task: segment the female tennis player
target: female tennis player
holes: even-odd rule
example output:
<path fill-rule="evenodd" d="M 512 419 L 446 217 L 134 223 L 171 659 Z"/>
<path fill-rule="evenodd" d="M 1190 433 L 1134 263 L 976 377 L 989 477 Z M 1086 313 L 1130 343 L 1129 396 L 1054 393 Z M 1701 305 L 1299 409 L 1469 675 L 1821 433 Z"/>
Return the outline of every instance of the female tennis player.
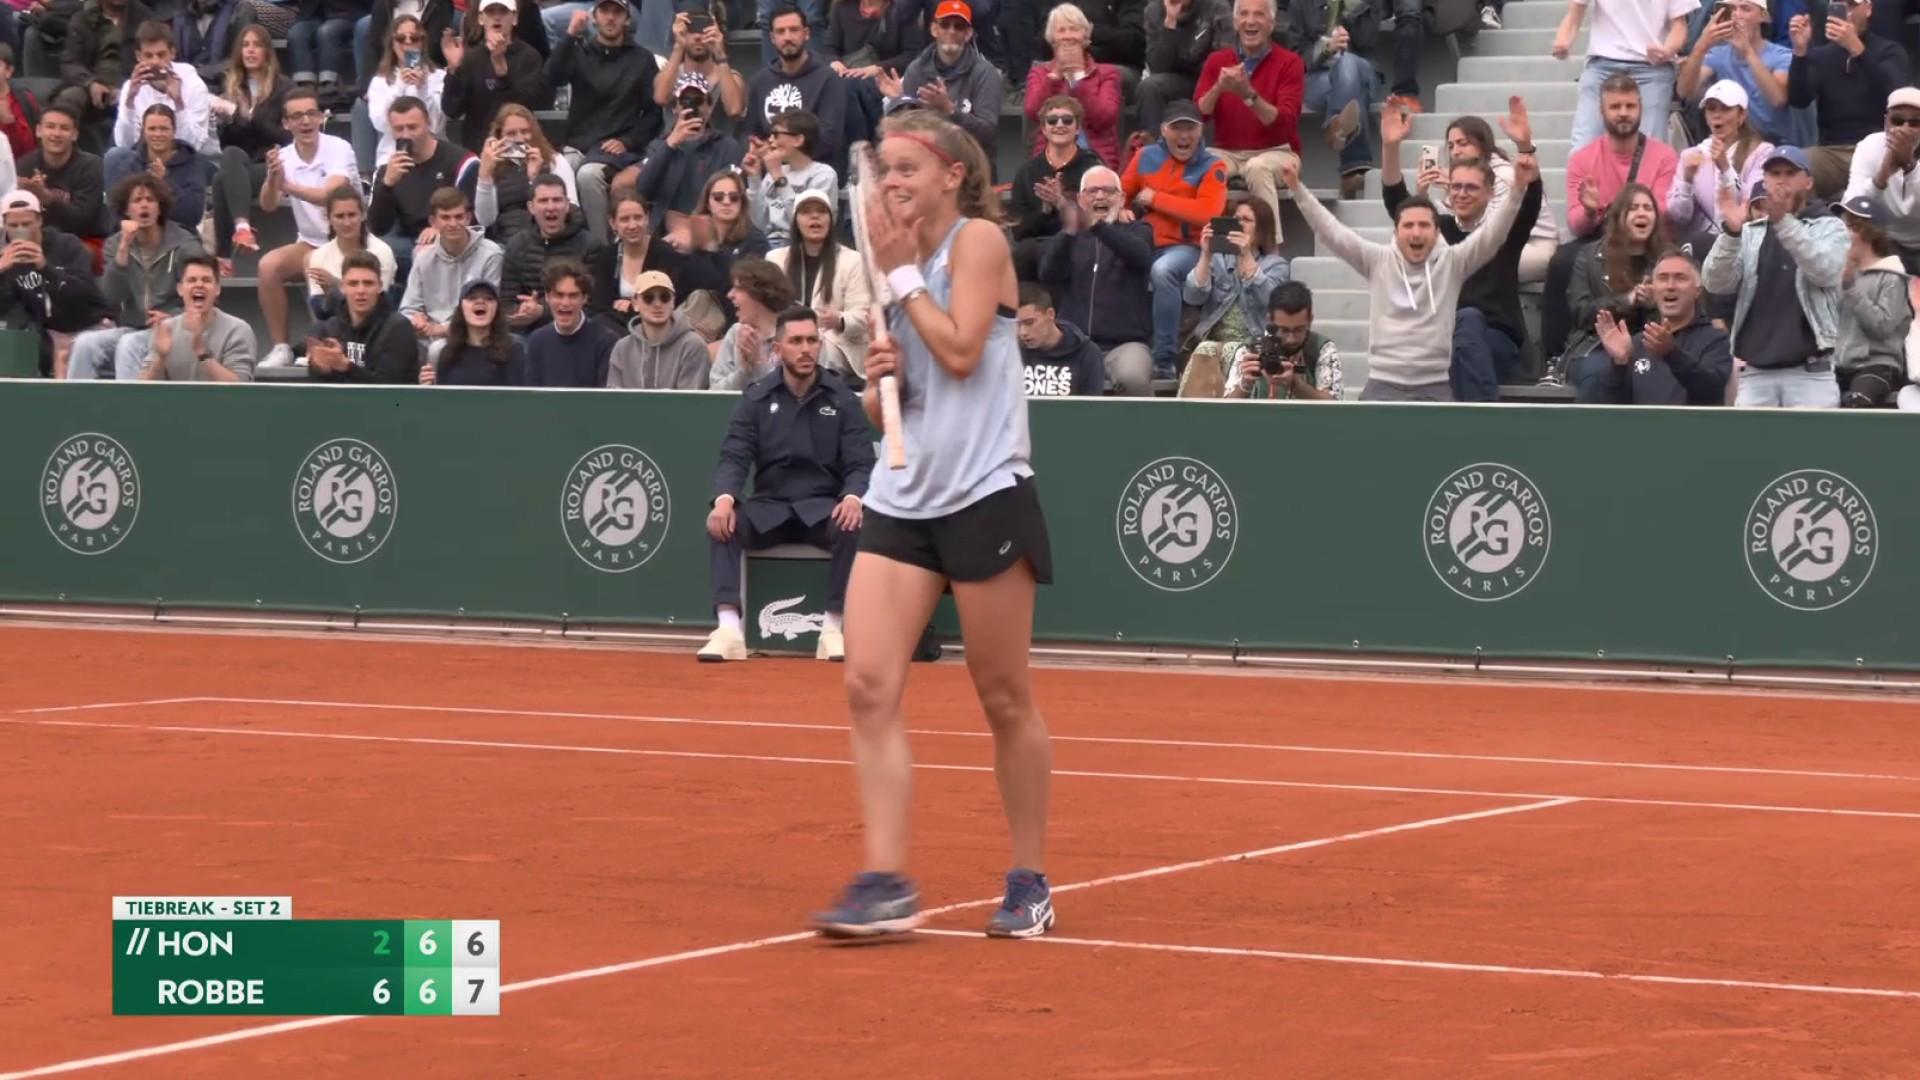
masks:
<path fill-rule="evenodd" d="M 1036 585 L 1052 580 L 1050 545 L 1029 462 L 1029 432 L 1015 324 L 1017 281 L 1008 243 L 994 220 L 988 164 L 977 142 L 962 129 L 924 109 L 887 118 L 878 152 L 885 178 L 866 197 L 870 250 L 896 301 L 889 312 L 890 345 L 874 344 L 866 359 L 865 409 L 877 429 L 884 426 L 877 386 L 890 373 L 899 385 L 903 430 L 883 430 L 884 440 L 906 439 L 906 468 L 875 468 L 866 497 L 861 536 L 845 604 L 846 683 L 864 829 L 864 867 L 833 909 L 813 916 L 817 932 L 834 938 L 867 938 L 910 931 L 920 923 L 917 889 L 906 873 L 912 768 L 901 706 L 912 653 L 946 588 L 955 596 L 969 671 L 995 740 L 997 781 L 1011 832 L 1013 869 L 1006 874 L 1005 899 L 985 928 L 992 937 L 1030 937 L 1045 933 L 1055 922 L 1043 861 L 1051 766 L 1049 733 L 1032 700 L 1028 666 Z"/>

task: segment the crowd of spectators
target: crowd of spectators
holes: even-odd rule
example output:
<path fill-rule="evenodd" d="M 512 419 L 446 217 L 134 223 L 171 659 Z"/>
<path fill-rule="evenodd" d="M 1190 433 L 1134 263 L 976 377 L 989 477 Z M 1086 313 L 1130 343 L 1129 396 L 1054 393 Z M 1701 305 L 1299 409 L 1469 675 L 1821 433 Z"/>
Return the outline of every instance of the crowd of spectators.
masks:
<path fill-rule="evenodd" d="M 1813 5 L 1785 0 L 1572 0 L 1550 51 L 1581 62 L 1564 191 L 1545 189 L 1524 101 L 1497 117 L 1451 117 L 1444 142 L 1403 161 L 1422 102 L 1417 67 L 1433 14 L 1419 4 L 1257 0 L 979 0 L 812 0 L 735 12 L 697 0 L 294 0 L 49 0 L 0 13 L 0 199 L 7 230 L 0 321 L 9 371 L 72 379 L 255 380 L 745 390 L 777 373 L 784 312 L 809 310 L 818 369 L 857 388 L 876 310 L 846 218 L 851 150 L 900 109 L 945 115 L 997 157 L 1005 114 L 1021 116 L 1020 165 L 996 177 L 1022 290 L 1019 323 L 1029 393 L 1486 402 L 1543 379 L 1585 402 L 1875 407 L 1907 397 L 1911 277 L 1920 267 L 1920 107 L 1896 0 Z M 1370 343 L 1365 378 L 1349 378 L 1336 343 L 1314 329 L 1314 293 L 1291 274 L 1288 216 L 1309 226 L 1314 253 L 1343 260 L 1364 278 Z M 1373 171 L 1393 225 L 1382 238 L 1354 229 L 1299 180 L 1308 127 L 1336 162 L 1340 202 L 1363 201 Z M 751 16 L 764 44 L 754 71 L 733 68 L 724 27 Z M 221 304 L 257 292 L 256 326 Z M 1480 3 L 1479 26 L 1498 29 L 1502 5 Z"/>

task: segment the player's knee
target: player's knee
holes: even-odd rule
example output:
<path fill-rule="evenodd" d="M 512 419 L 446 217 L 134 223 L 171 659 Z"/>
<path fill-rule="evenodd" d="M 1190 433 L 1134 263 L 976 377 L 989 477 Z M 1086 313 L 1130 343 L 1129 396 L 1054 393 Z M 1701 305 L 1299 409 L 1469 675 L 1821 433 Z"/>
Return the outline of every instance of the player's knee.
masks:
<path fill-rule="evenodd" d="M 898 708 L 904 687 L 904 677 L 859 661 L 856 654 L 847 658 L 843 679 L 853 726 L 858 730 L 868 731 L 898 722 Z"/>
<path fill-rule="evenodd" d="M 1018 731 L 1033 717 L 1030 696 L 1017 681 L 1010 679 L 985 679 L 976 682 L 978 697 L 989 726 L 997 736 L 1005 736 Z"/>

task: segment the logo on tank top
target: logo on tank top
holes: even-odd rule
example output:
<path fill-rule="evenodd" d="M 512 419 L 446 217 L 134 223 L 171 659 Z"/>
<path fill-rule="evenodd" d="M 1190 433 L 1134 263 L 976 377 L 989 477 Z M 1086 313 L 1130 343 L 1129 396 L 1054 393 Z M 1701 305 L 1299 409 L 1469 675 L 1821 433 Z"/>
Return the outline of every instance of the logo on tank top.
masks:
<path fill-rule="evenodd" d="M 1863 588 L 1875 565 L 1879 538 L 1876 515 L 1866 498 L 1849 479 L 1825 470 L 1807 469 L 1792 471 L 1768 483 L 1756 497 L 1746 517 L 1742 537 L 1747 565 L 1755 581 L 1775 602 L 1802 611 L 1820 611 L 1841 605 Z"/>
<path fill-rule="evenodd" d="M 397 515 L 397 485 L 392 468 L 382 454 L 370 444 L 354 438 L 334 438 L 309 451 L 297 469 L 292 492 L 295 524 L 303 541 L 317 556 L 340 565 L 357 563 L 374 555 L 390 537 Z"/>
<path fill-rule="evenodd" d="M 1239 526 L 1238 508 L 1230 488 L 1216 470 L 1198 459 L 1176 456 L 1157 459 L 1138 470 L 1123 486 L 1116 514 L 1116 534 L 1122 555 L 1141 581 L 1164 591 L 1183 592 L 1199 588 L 1214 580 L 1225 568 L 1235 548 Z"/>
<path fill-rule="evenodd" d="M 1433 493 L 1423 517 L 1423 544 L 1431 567 L 1444 584 L 1459 595 L 1473 601 L 1499 601 L 1519 594 L 1539 576 L 1550 552 L 1551 523 L 1546 502 L 1537 485 L 1517 469 L 1500 463 L 1482 462 L 1460 468 L 1447 477 Z"/>
<path fill-rule="evenodd" d="M 131 455 L 121 443 L 105 434 L 87 432 L 73 435 L 60 442 L 47 461 L 39 484 L 43 518 L 54 538 L 71 552 L 83 555 L 101 555 L 122 543 L 133 527 L 141 504 L 140 480 Z"/>
<path fill-rule="evenodd" d="M 669 488 L 664 471 L 643 451 L 625 444 L 606 444 L 589 451 L 570 467 L 562 488 L 562 530 L 572 552 L 594 570 L 621 574 L 639 567 L 656 554 L 668 531 L 671 509 Z"/>

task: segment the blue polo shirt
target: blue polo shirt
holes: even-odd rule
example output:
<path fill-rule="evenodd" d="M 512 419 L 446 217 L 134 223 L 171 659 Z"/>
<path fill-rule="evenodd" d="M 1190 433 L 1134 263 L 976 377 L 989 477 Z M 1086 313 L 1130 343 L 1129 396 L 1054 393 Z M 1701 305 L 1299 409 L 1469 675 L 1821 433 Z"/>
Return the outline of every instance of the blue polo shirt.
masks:
<path fill-rule="evenodd" d="M 1791 109 L 1784 105 L 1775 107 L 1759 88 L 1749 65 L 1734 50 L 1730 44 L 1721 44 L 1710 49 L 1703 61 L 1702 91 L 1720 79 L 1730 79 L 1740 86 L 1749 96 L 1749 115 L 1754 125 L 1769 142 L 1794 144 Z M 1791 48 L 1771 41 L 1764 41 L 1757 47 L 1765 67 L 1779 76 L 1784 86 L 1793 57 Z"/>

